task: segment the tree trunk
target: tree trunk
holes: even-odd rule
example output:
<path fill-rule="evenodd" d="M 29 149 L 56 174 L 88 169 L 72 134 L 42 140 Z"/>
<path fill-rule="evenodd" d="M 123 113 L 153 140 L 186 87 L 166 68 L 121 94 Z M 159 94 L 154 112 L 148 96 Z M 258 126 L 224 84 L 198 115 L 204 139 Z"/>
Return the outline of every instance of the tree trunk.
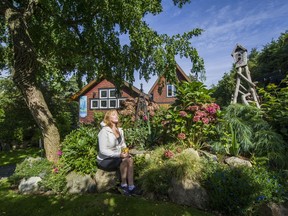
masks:
<path fill-rule="evenodd" d="M 38 66 L 36 53 L 33 48 L 33 43 L 30 37 L 23 14 L 17 11 L 10 9 L 6 9 L 5 18 L 8 24 L 10 39 L 12 40 L 13 62 L 12 68 L 13 80 L 22 93 L 27 105 L 42 133 L 47 160 L 57 163 L 59 156 L 56 154 L 59 149 L 60 139 L 60 135 L 52 115 L 46 103 L 42 93 L 37 86 L 36 79 L 36 74 L 39 67 Z"/>

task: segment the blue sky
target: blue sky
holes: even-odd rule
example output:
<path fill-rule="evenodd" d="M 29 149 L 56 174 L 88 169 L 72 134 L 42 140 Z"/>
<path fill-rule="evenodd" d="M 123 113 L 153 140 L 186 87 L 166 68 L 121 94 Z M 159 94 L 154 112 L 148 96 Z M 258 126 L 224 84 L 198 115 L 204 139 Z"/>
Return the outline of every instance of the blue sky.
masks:
<path fill-rule="evenodd" d="M 264 45 L 270 43 L 273 39 L 277 40 L 280 34 L 288 30 L 288 0 L 205 0 L 192 0 L 190 4 L 186 4 L 182 9 L 174 6 L 172 0 L 162 0 L 163 4 L 163 12 L 155 16 L 148 15 L 145 19 L 151 27 L 160 33 L 164 33 L 172 35 L 185 32 L 197 28 L 205 29 L 199 37 L 191 39 L 191 45 L 197 49 L 200 56 L 204 59 L 206 72 L 206 81 L 204 81 L 207 87 L 217 83 L 221 79 L 225 72 L 229 72 L 232 67 L 233 61 L 231 53 L 236 45 L 238 43 L 247 48 L 249 53 L 253 47 L 261 51 Z M 177 62 L 184 71 L 188 75 L 192 66 L 190 60 L 177 58 Z M 147 84 L 145 81 L 137 81 L 133 84 L 139 88 L 141 82 L 143 83 L 143 90 L 147 93 L 157 78 L 153 77 Z"/>

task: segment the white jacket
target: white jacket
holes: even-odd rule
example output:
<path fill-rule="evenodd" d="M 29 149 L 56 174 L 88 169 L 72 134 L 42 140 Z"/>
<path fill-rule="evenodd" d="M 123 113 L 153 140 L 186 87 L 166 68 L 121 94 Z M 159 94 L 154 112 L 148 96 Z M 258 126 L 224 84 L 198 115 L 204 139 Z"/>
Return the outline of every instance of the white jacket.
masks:
<path fill-rule="evenodd" d="M 99 153 L 98 151 L 97 159 L 101 161 L 102 160 L 106 158 L 113 157 L 120 157 L 121 152 L 121 148 L 125 148 L 126 146 L 124 138 L 124 133 L 122 129 L 123 128 L 118 128 L 121 136 L 122 138 L 121 142 L 119 143 L 116 137 L 113 133 L 112 129 L 108 126 L 105 125 L 105 123 L 101 122 L 102 129 L 100 131 L 98 135 Z"/>

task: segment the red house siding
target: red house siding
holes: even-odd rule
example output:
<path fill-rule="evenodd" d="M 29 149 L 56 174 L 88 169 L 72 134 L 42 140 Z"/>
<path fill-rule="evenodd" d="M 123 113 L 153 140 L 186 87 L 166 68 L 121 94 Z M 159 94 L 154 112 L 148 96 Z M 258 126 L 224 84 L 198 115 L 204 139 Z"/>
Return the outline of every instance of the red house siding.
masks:
<path fill-rule="evenodd" d="M 115 85 L 111 82 L 105 79 L 98 83 L 97 85 L 96 81 L 94 87 L 93 84 L 91 85 L 90 90 L 88 87 L 88 90 L 84 93 L 80 95 L 83 96 L 87 96 L 87 116 L 85 117 L 80 117 L 79 115 L 79 122 L 84 123 L 90 123 L 94 121 L 94 113 L 97 112 L 105 112 L 110 108 L 104 109 L 91 109 L 90 103 L 91 105 L 91 99 L 98 98 L 99 98 L 99 93 L 101 89 L 111 89 L 115 88 Z M 124 86 L 120 92 L 120 97 L 118 98 L 134 98 L 139 96 L 139 93 L 134 91 L 126 86 Z M 79 102 L 80 96 L 79 94 L 78 102 Z"/>
<path fill-rule="evenodd" d="M 167 85 L 170 83 L 167 83 L 165 78 L 164 77 L 160 77 L 155 83 L 149 92 L 150 96 L 152 93 L 153 100 L 158 104 L 161 106 L 168 106 L 176 101 L 176 97 L 167 97 Z M 190 82 L 190 80 L 189 78 L 180 67 L 181 66 L 177 65 L 176 72 L 176 76 L 179 82 L 180 81 L 186 81 Z"/>

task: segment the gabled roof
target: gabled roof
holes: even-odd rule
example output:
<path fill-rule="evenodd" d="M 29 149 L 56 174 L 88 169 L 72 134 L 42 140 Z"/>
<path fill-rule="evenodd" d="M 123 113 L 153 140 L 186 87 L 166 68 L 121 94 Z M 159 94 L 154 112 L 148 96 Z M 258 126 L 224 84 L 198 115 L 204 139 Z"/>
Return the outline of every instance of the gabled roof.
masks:
<path fill-rule="evenodd" d="M 244 50 L 243 51 L 247 52 L 247 49 L 241 45 L 237 43 L 231 54 L 231 56 L 234 56 L 232 55 L 240 50 Z"/>
<path fill-rule="evenodd" d="M 183 74 L 183 76 L 187 82 L 191 82 L 191 80 L 185 73 L 181 67 L 176 63 L 176 74 L 178 70 L 182 76 Z M 148 95 L 149 94 L 150 94 L 159 82 L 161 78 L 162 77 L 158 77 L 158 78 L 153 85 L 149 91 Z"/>
<path fill-rule="evenodd" d="M 95 86 L 97 85 L 104 80 L 106 79 L 104 78 L 97 80 L 93 80 L 90 82 L 79 91 L 75 94 L 72 97 L 71 95 L 71 100 L 78 100 L 79 97 L 83 95 Z M 135 92 L 140 95 L 141 94 L 141 90 L 140 90 L 132 85 L 125 81 L 123 82 L 124 86 L 125 86 L 132 89 Z M 144 95 L 147 99 L 148 97 L 148 95 L 143 92 Z M 107 80 L 111 82 L 111 81 L 107 79 Z"/>

